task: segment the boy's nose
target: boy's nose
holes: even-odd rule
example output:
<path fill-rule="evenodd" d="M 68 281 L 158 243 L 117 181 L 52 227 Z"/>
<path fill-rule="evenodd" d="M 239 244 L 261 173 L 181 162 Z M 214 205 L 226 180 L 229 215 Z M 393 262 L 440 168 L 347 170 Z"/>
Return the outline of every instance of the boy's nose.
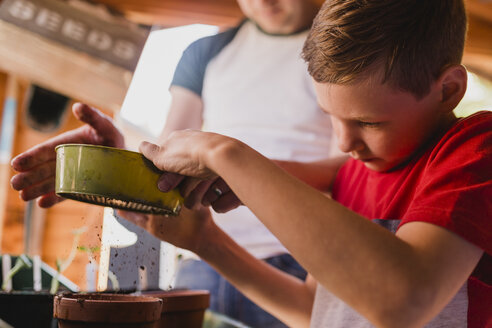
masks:
<path fill-rule="evenodd" d="M 337 133 L 337 140 L 339 149 L 344 153 L 348 153 L 356 151 L 360 151 L 364 148 L 364 144 L 357 134 L 353 129 L 343 128 L 345 127 L 339 127 Z"/>

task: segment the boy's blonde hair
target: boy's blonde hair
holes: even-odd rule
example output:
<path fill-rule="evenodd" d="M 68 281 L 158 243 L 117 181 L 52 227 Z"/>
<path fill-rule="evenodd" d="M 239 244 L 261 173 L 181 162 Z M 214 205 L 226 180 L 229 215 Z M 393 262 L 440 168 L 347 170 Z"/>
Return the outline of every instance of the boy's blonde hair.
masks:
<path fill-rule="evenodd" d="M 349 84 L 373 74 L 382 77 L 382 82 L 402 90 L 409 91 L 419 98 L 427 94 L 431 84 L 447 67 L 461 63 L 463 53 L 467 22 L 463 0 L 326 0 L 315 19 L 303 48 L 303 57 L 308 64 L 308 71 L 315 81 L 322 83 Z"/>

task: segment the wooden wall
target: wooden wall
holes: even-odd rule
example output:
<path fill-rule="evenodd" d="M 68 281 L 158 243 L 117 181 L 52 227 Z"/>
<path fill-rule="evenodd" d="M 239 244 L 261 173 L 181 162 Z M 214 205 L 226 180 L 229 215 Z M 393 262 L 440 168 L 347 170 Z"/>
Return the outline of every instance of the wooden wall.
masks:
<path fill-rule="evenodd" d="M 129 20 L 143 24 L 150 25 L 160 25 L 164 27 L 172 27 L 196 23 L 223 26 L 234 26 L 243 16 L 237 3 L 236 0 L 145 0 L 138 1 L 130 0 L 95 0 L 94 2 L 100 3 L 109 7 L 121 13 Z"/>
<path fill-rule="evenodd" d="M 13 74 L 19 77 L 17 118 L 13 148 L 12 152 L 14 156 L 43 141 L 66 130 L 72 129 L 79 125 L 68 109 L 60 129 L 51 133 L 41 133 L 27 126 L 23 102 L 31 82 L 41 87 L 60 93 L 72 99 L 77 99 L 97 107 L 110 116 L 119 110 L 132 77 L 133 71 L 75 49 L 57 39 L 51 39 L 4 20 L 0 20 L 0 91 L 0 114 L 3 114 L 3 103 L 5 98 L 7 75 Z M 56 258 L 66 258 L 70 251 L 73 239 L 72 230 L 86 225 L 90 230 L 81 237 L 81 245 L 91 247 L 100 245 L 103 209 L 104 208 L 68 200 L 47 210 L 35 208 L 35 228 L 34 238 L 30 238 L 34 243 L 32 252 L 40 254 L 43 260 L 55 268 Z M 25 252 L 24 245 L 24 218 L 26 211 L 26 203 L 19 199 L 17 192 L 10 188 L 9 181 L 14 172 L 10 168 L 8 162 L 0 161 L 1 168 L 5 174 L 0 176 L 0 252 L 16 254 Z M 74 262 L 64 274 L 85 290 L 85 266 L 89 260 L 86 253 L 78 252 Z M 85 22 L 86 26 L 109 33 L 114 28 L 105 25 L 120 26 L 121 18 L 106 14 L 101 18 L 109 24 L 95 23 L 100 17 L 93 11 L 87 11 L 85 16 L 91 16 L 94 20 Z M 125 22 L 124 26 L 129 26 L 132 30 L 141 30 L 135 23 Z M 55 11 L 70 18 L 71 10 Z"/>
<path fill-rule="evenodd" d="M 40 235 L 40 245 L 35 248 L 33 252 L 41 255 L 43 260 L 54 267 L 57 258 L 65 259 L 68 255 L 72 245 L 73 237 L 72 230 L 84 226 L 88 228 L 87 232 L 82 235 L 80 245 L 92 247 L 100 245 L 103 208 L 74 201 L 67 200 L 47 210 L 40 209 L 36 211 L 34 219 L 45 220 L 43 230 L 43 224 L 39 224 L 38 231 Z M 3 239 L 1 245 L 1 252 L 15 254 L 24 253 L 24 216 L 27 204 L 19 198 L 18 193 L 10 187 L 9 181 L 0 181 L 6 192 L 6 208 L 0 208 L 4 213 Z M 29 84 L 28 80 L 19 80 L 17 120 L 13 151 L 14 156 L 45 140 L 66 130 L 72 129 L 80 125 L 68 109 L 60 129 L 51 133 L 43 133 L 35 131 L 27 125 L 25 119 L 24 100 Z M 64 274 L 83 289 L 85 289 L 85 266 L 88 262 L 88 257 L 86 253 L 78 251 L 74 261 Z M 6 73 L 0 72 L 0 100 L 3 105 L 5 97 L 5 89 L 7 77 Z M 14 174 L 13 170 L 9 169 L 9 179 Z M 111 111 L 103 110 L 106 114 L 111 115 Z"/>
<path fill-rule="evenodd" d="M 169 27 L 196 23 L 217 25 L 223 27 L 234 26 L 243 16 L 236 0 L 138 0 L 94 0 L 94 2 L 107 6 L 123 15 L 130 20 L 139 23 L 149 25 L 154 24 Z M 470 26 L 465 52 L 464 63 L 468 69 L 485 77 L 492 81 L 492 1 L 480 0 L 465 0 Z M 325 0 L 315 0 L 321 4 Z"/>
<path fill-rule="evenodd" d="M 469 17 L 468 33 L 465 48 L 463 62 L 468 69 L 469 70 L 492 81 L 492 1 L 467 0 L 467 6 Z"/>

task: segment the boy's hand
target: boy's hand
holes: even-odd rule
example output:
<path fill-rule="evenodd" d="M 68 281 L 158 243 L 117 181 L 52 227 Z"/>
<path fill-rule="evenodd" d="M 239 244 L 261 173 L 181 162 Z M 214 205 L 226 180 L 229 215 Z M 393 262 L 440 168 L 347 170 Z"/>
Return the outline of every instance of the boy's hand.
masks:
<path fill-rule="evenodd" d="M 12 177 L 11 184 L 14 189 L 19 191 L 20 197 L 26 201 L 34 199 L 39 197 L 38 204 L 41 207 L 49 207 L 63 200 L 54 193 L 55 183 L 56 156 L 55 147 L 61 144 L 72 143 L 102 145 L 120 148 L 124 148 L 124 137 L 114 125 L 112 119 L 99 111 L 84 104 L 77 103 L 73 105 L 72 110 L 76 118 L 86 124 L 76 129 L 66 132 L 48 140 L 22 153 L 14 158 L 11 162 L 12 168 L 18 172 L 21 172 Z"/>
<path fill-rule="evenodd" d="M 198 254 L 202 245 L 205 245 L 208 233 L 217 228 L 213 222 L 209 210 L 203 207 L 198 210 L 194 211 L 183 208 L 178 217 L 161 215 L 150 215 L 120 210 L 116 211 L 118 215 L 146 230 L 159 239 L 170 243 L 178 247 L 190 250 Z"/>
<path fill-rule="evenodd" d="M 179 188 L 181 194 L 185 199 L 184 206 L 190 209 L 197 210 L 203 206 L 207 207 L 210 206 L 218 213 L 224 213 L 236 208 L 242 204 L 242 203 L 222 178 L 219 177 L 214 179 L 202 180 L 173 173 L 168 172 L 164 172 L 158 182 L 158 186 L 161 191 L 167 192 L 175 188 Z"/>
<path fill-rule="evenodd" d="M 207 188 L 203 194 L 204 195 L 197 194 L 202 197 L 196 197 L 196 202 L 200 203 L 204 206 L 211 206 L 215 212 L 220 213 L 225 213 L 236 208 L 243 204 L 223 179 L 220 177 L 218 178 L 204 183 Z M 186 200 L 188 202 L 197 190 L 200 191 L 200 189 L 198 188 L 190 194 Z"/>
<path fill-rule="evenodd" d="M 156 167 L 166 172 L 158 180 L 158 186 L 161 191 L 166 192 L 178 187 L 185 200 L 185 207 L 192 209 L 196 209 L 202 206 L 211 206 L 217 212 L 226 212 L 240 206 L 241 202 L 224 181 L 208 168 L 203 155 L 233 140 L 218 134 L 187 130 L 173 132 L 160 146 L 147 142 L 142 142 L 139 149 L 145 157 L 152 161 Z"/>
<path fill-rule="evenodd" d="M 187 178 L 183 177 L 178 187 L 185 200 L 184 204 L 187 208 L 196 210 L 203 206 L 207 207 L 210 206 L 218 213 L 224 213 L 236 208 L 242 204 L 241 202 L 223 179 L 220 177 L 208 180 L 198 180 L 195 178 Z M 172 173 L 163 173 L 164 181 L 168 181 L 171 180 L 164 175 L 172 175 Z M 161 184 L 164 190 L 169 190 L 167 186 Z"/>
<path fill-rule="evenodd" d="M 164 142 L 159 145 L 144 141 L 140 144 L 139 149 L 142 154 L 151 161 L 155 166 L 161 170 L 201 179 L 213 179 L 218 176 L 206 165 L 204 155 L 209 151 L 213 151 L 213 149 L 228 138 L 217 134 L 191 130 L 174 131 Z M 162 186 L 158 187 L 163 190 Z"/>

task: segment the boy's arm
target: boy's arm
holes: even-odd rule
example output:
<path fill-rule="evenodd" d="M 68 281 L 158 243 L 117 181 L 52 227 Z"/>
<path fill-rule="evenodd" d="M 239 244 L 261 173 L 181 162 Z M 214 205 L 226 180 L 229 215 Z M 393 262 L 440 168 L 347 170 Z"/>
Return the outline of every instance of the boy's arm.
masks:
<path fill-rule="evenodd" d="M 346 208 L 309 186 L 292 177 L 273 163 L 239 141 L 213 134 L 201 134 L 188 131 L 170 140 L 162 147 L 146 144 L 141 145 L 141 151 L 162 169 L 205 178 L 221 175 L 237 195 L 277 237 L 316 280 L 360 313 L 378 326 L 422 326 L 439 312 L 450 300 L 467 279 L 480 259 L 483 251 L 445 229 L 429 224 L 417 222 L 404 225 L 397 236 Z"/>
<path fill-rule="evenodd" d="M 300 262 L 321 284 L 377 325 L 384 326 L 421 326 L 439 313 L 466 281 L 481 257 L 482 250 L 441 227 L 419 222 L 407 224 L 401 228 L 397 236 L 337 203 L 275 168 L 273 164 L 249 148 L 235 146 L 208 153 L 207 158 L 211 168 L 225 179 L 240 198 L 280 240 Z M 285 206 L 285 204 L 297 204 L 297 206 Z"/>
<path fill-rule="evenodd" d="M 313 187 L 319 190 L 326 191 L 330 190 L 339 169 L 347 160 L 349 156 L 337 156 L 339 157 L 330 158 L 322 161 L 314 162 L 297 162 L 287 161 L 273 160 L 277 165 L 292 175 Z"/>
<path fill-rule="evenodd" d="M 313 162 L 294 162 L 274 160 L 273 162 L 290 174 L 319 190 L 325 192 L 329 192 L 339 169 L 347 159 L 347 155 L 334 158 L 330 158 L 323 161 Z M 211 206 L 217 213 L 225 213 L 243 204 L 222 178 L 216 180 L 203 181 L 189 193 L 182 191 L 182 195 L 186 195 L 185 206 L 191 209 L 199 208 L 202 206 Z M 173 177 L 174 181 L 173 186 L 177 186 L 182 181 L 183 177 L 177 175 Z M 220 198 L 214 191 L 217 187 L 221 192 Z M 168 179 L 172 178 L 168 175 Z"/>
<path fill-rule="evenodd" d="M 377 325 L 384 326 L 420 326 L 439 313 L 466 281 L 481 257 L 482 250 L 441 227 L 419 222 L 407 224 L 401 228 L 397 236 L 337 203 L 275 168 L 273 164 L 248 147 L 235 145 L 231 147 L 217 148 L 217 152 L 207 153 L 206 158 L 211 168 L 225 179 L 243 202 L 247 205 L 321 284 Z M 285 204 L 298 204 L 293 206 L 285 206 Z"/>

